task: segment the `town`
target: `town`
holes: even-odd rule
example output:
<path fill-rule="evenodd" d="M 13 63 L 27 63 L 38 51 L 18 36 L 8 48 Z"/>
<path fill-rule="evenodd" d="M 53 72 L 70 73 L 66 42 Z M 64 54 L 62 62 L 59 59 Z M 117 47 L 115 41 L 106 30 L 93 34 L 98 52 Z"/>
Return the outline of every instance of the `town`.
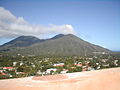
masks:
<path fill-rule="evenodd" d="M 10 56 L 6 54 L 7 55 L 3 54 L 5 55 L 0 55 L 0 79 L 18 78 L 22 77 L 35 76 L 43 76 L 47 75 L 62 74 L 76 72 L 90 71 L 95 70 L 103 69 L 107 68 L 120 67 L 120 56 L 118 55 L 101 54 L 93 56 L 86 56 L 82 57 L 78 56 L 68 57 L 53 57 L 35 56 L 24 56 L 20 54 L 19 54 L 16 56 Z"/>

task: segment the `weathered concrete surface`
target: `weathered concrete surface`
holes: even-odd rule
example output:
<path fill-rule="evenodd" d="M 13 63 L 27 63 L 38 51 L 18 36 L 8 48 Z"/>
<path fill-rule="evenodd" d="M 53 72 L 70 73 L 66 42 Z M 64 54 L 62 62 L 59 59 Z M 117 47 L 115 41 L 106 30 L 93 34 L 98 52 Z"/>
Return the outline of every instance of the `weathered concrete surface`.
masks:
<path fill-rule="evenodd" d="M 2 80 L 0 80 L 0 90 L 120 90 L 120 68 L 114 68 L 110 69 L 107 69 L 94 71 L 82 72 L 73 73 L 56 75 L 40 77 L 30 77 L 14 79 Z"/>

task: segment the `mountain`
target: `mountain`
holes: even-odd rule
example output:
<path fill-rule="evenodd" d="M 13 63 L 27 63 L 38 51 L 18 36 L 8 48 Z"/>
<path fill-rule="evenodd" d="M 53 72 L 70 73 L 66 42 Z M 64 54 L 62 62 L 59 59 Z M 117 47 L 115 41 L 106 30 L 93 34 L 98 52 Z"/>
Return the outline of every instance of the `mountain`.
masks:
<path fill-rule="evenodd" d="M 96 52 L 105 52 L 110 53 L 111 51 L 102 47 L 95 45 L 85 41 L 74 35 L 70 34 L 66 35 L 60 34 L 50 39 L 45 40 L 41 40 L 35 38 L 35 37 L 31 39 L 28 38 L 32 36 L 26 37 L 26 39 L 22 39 L 22 40 L 18 38 L 2 46 L 11 45 L 12 48 L 11 49 L 9 48 L 5 48 L 1 47 L 0 51 L 4 52 L 4 51 L 9 53 L 18 54 L 16 53 L 27 55 L 45 55 L 66 56 L 71 56 L 75 55 L 79 56 L 84 55 L 93 55 L 95 51 Z M 20 41 L 19 40 L 21 41 L 20 46 L 19 43 L 15 43 Z M 15 48 L 16 44 L 18 44 L 16 45 L 20 47 Z M 13 41 L 14 41 L 16 42 L 14 43 Z M 26 43 L 23 42 L 25 41 Z M 4 50 L 7 49 L 9 50 Z M 21 46 L 22 44 L 22 48 Z"/>
<path fill-rule="evenodd" d="M 60 38 L 64 36 L 64 34 L 59 34 L 57 35 L 50 39 L 56 39 Z"/>
<path fill-rule="evenodd" d="M 45 40 L 41 39 L 43 40 L 41 40 L 33 36 L 21 36 L 13 40 L 2 45 L 2 47 L 24 47 L 29 46 L 36 43 L 39 43 Z"/>

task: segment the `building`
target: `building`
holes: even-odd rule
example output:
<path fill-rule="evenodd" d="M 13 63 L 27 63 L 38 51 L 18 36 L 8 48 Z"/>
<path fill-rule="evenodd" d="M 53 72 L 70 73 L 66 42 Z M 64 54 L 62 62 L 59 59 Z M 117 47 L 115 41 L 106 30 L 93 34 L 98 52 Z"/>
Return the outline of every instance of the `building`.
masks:
<path fill-rule="evenodd" d="M 3 70 L 8 70 L 11 71 L 16 69 L 13 67 L 3 67 Z"/>
<path fill-rule="evenodd" d="M 52 72 L 56 72 L 58 70 L 55 68 L 51 68 L 46 70 L 46 74 L 50 74 Z"/>
<path fill-rule="evenodd" d="M 64 63 L 57 63 L 52 66 L 63 67 L 64 65 Z"/>

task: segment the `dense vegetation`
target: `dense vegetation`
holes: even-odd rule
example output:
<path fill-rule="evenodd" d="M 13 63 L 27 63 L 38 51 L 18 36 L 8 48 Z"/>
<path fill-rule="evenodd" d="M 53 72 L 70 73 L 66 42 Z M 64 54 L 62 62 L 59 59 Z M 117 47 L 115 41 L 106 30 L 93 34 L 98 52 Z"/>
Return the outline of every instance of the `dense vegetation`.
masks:
<path fill-rule="evenodd" d="M 107 68 L 120 67 L 120 55 L 115 55 L 117 54 L 112 55 L 106 54 L 102 54 L 94 56 L 80 57 L 76 56 L 70 57 L 54 57 L 36 56 L 23 56 L 19 54 L 16 56 L 10 56 L 6 54 L 2 55 L 1 53 L 0 58 L 0 77 L 1 79 L 8 78 L 13 78 L 24 77 L 38 75 L 48 75 L 52 74 L 67 73 L 77 72 L 86 71 L 97 70 Z M 12 67 L 12 69 L 3 69 L 6 67 Z M 51 70 L 49 73 L 48 70 Z"/>

